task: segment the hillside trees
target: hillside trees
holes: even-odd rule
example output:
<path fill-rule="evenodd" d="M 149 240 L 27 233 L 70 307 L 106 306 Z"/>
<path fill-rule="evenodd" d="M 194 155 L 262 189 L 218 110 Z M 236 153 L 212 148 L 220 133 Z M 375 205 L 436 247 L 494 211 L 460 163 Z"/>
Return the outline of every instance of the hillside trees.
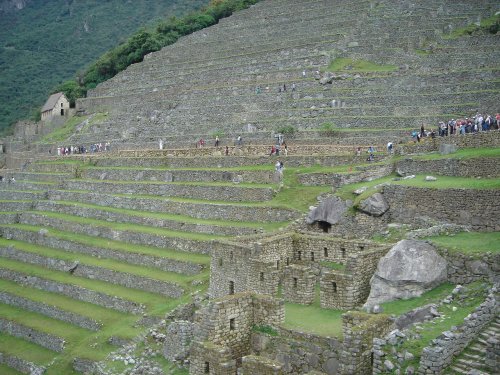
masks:
<path fill-rule="evenodd" d="M 207 7 L 181 18 L 173 17 L 161 22 L 152 30 L 141 28 L 125 42 L 104 54 L 86 70 L 82 78 L 75 81 L 81 89 L 76 91 L 74 83 L 65 83 L 60 86 L 67 96 L 79 95 L 83 97 L 87 90 L 95 88 L 100 83 L 112 77 L 132 64 L 142 61 L 145 55 L 159 50 L 163 47 L 174 43 L 181 37 L 215 24 L 222 18 L 229 16 L 234 12 L 249 7 L 260 0 L 212 0 Z M 71 89 L 67 93 L 64 88 Z"/>

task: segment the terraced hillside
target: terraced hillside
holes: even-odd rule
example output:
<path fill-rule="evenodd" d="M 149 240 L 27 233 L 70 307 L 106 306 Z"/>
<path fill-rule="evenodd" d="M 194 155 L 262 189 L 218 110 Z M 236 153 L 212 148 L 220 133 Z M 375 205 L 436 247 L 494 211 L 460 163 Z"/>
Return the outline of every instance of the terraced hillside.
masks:
<path fill-rule="evenodd" d="M 84 113 L 104 112 L 108 115 L 103 120 L 84 127 L 70 138 L 73 143 L 110 140 L 119 148 L 131 147 L 131 139 L 143 144 L 164 139 L 167 145 L 191 145 L 200 138 L 210 139 L 220 133 L 226 142 L 242 134 L 244 140 L 260 143 L 273 132 L 294 129 L 296 139 L 315 141 L 322 136 L 318 132 L 326 122 L 336 129 L 351 129 L 342 142 L 359 142 L 359 137 L 372 136 L 375 130 L 406 130 L 435 125 L 437 120 L 470 115 L 478 111 L 494 114 L 498 109 L 498 35 L 485 34 L 463 37 L 451 37 L 451 33 L 495 14 L 499 9 L 495 1 L 396 2 L 392 1 L 317 1 L 271 0 L 262 2 L 211 27 L 184 38 L 174 45 L 146 57 L 144 62 L 134 65 L 89 93 L 88 98 L 78 101 L 78 110 Z M 334 73 L 334 77 L 325 77 L 329 71 Z M 286 92 L 277 92 L 286 85 Z"/>
<path fill-rule="evenodd" d="M 3 362 L 23 372 L 29 366 L 36 368 L 48 367 L 48 374 L 72 373 L 72 357 L 95 361 L 102 359 L 113 347 L 110 342 L 126 342 L 141 332 L 141 319 L 146 324 L 160 320 L 175 306 L 190 299 L 191 292 L 203 292 L 207 289 L 210 241 L 215 239 L 274 230 L 296 218 L 299 211 L 271 203 L 276 187 L 273 165 L 261 167 L 249 165 L 221 170 L 217 167 L 220 158 L 208 158 L 204 169 L 195 169 L 185 161 L 185 168 L 170 168 L 165 158 L 130 158 L 106 157 L 79 159 L 62 158 L 34 163 L 22 171 L 9 174 L 16 182 L 1 184 L 0 284 L 2 292 L 0 296 L 0 351 L 3 355 Z"/>

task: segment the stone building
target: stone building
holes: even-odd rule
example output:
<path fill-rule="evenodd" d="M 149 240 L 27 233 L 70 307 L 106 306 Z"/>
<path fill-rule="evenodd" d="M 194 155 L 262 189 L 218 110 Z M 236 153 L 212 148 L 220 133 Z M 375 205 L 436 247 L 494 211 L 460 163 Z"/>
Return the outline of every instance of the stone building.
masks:
<path fill-rule="evenodd" d="M 304 304 L 312 304 L 316 298 L 319 284 L 319 296 L 322 308 L 350 309 L 363 304 L 370 291 L 369 281 L 375 270 L 379 259 L 387 252 L 388 248 L 371 242 L 333 238 L 329 236 L 299 233 L 286 233 L 241 243 L 226 241 L 217 241 L 212 244 L 212 252 L 210 288 L 210 298 L 216 298 L 246 291 L 275 296 L 282 290 L 282 296 L 286 301 Z"/>
<path fill-rule="evenodd" d="M 48 99 L 44 105 L 41 110 L 41 121 L 49 121 L 56 117 L 61 116 L 67 116 L 69 113 L 70 104 L 64 93 L 60 92 L 51 95 Z"/>

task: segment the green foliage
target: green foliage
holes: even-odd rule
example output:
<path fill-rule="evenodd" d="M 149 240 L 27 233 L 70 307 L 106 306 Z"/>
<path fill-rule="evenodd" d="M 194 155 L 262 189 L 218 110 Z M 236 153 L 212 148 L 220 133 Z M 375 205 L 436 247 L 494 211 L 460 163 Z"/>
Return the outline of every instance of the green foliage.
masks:
<path fill-rule="evenodd" d="M 476 23 L 470 24 L 464 27 L 453 30 L 447 37 L 451 39 L 479 33 L 497 34 L 500 28 L 500 15 L 498 13 L 492 16 L 481 20 L 479 24 Z"/>
<path fill-rule="evenodd" d="M 321 266 L 328 268 L 332 270 L 343 270 L 345 269 L 345 265 L 344 264 L 328 261 L 322 261 L 320 262 Z"/>
<path fill-rule="evenodd" d="M 181 37 L 215 24 L 222 18 L 229 16 L 234 12 L 248 7 L 259 0 L 222 0 L 220 1 L 213 1 L 206 7 L 202 10 L 194 12 L 182 18 L 172 17 L 165 21 L 160 22 L 154 30 L 141 29 L 134 34 L 124 43 L 102 55 L 97 61 L 88 68 L 83 77 L 82 84 L 85 90 L 91 89 L 95 87 L 100 83 L 112 77 L 132 64 L 142 61 L 144 56 L 174 43 Z"/>
<path fill-rule="evenodd" d="M 84 121 L 86 117 L 75 116 L 68 119 L 63 126 L 59 128 L 48 134 L 42 138 L 41 143 L 47 143 L 58 142 L 66 140 L 74 131 L 77 125 Z"/>
<path fill-rule="evenodd" d="M 484 254 L 485 252 L 500 253 L 500 232 L 488 232 L 484 233 L 463 232 L 453 235 L 445 235 L 426 238 L 429 240 L 435 245 L 441 248 L 445 248 L 449 251 L 462 253 L 474 256 Z"/>
<path fill-rule="evenodd" d="M 333 72 L 343 72 L 347 71 L 356 72 L 387 72 L 396 71 L 400 68 L 394 65 L 390 65 L 378 64 L 365 60 L 355 60 L 348 58 L 335 58 L 330 64 L 327 70 Z"/>
<path fill-rule="evenodd" d="M 335 130 L 336 132 L 335 126 L 333 123 L 329 122 L 324 122 L 326 123 L 321 124 L 320 128 L 320 132 L 324 134 L 325 136 L 332 137 L 335 135 Z"/>
<path fill-rule="evenodd" d="M 252 331 L 262 333 L 267 334 L 271 336 L 278 336 L 278 331 L 272 327 L 267 325 L 255 325 L 252 327 Z"/>
<path fill-rule="evenodd" d="M 341 315 L 345 312 L 340 310 L 326 309 L 321 308 L 318 301 L 311 305 L 303 305 L 292 303 L 285 303 L 285 319 L 284 328 L 299 330 L 303 332 L 308 332 L 324 336 L 342 338 L 342 320 Z"/>
<path fill-rule="evenodd" d="M 85 92 L 83 88 L 79 86 L 77 82 L 73 80 L 68 80 L 55 87 L 52 91 L 51 94 L 59 92 L 63 92 L 69 101 L 70 103 L 70 107 L 74 107 L 76 99 L 84 96 Z"/>
<path fill-rule="evenodd" d="M 277 129 L 277 133 L 280 133 L 288 137 L 292 137 L 294 136 L 296 132 L 296 128 L 294 126 L 290 125 L 285 125 Z"/>
<path fill-rule="evenodd" d="M 76 83 L 83 88 L 80 84 L 85 67 L 105 52 L 125 39 L 139 27 L 156 22 L 166 14 L 179 16 L 207 4 L 209 0 L 160 0 L 156 1 L 140 0 L 129 1 L 113 0 L 102 1 L 96 0 L 76 1 L 53 0 L 49 1 L 30 1 L 22 11 L 13 11 L 0 17 L 0 104 L 0 131 L 22 118 L 30 117 L 34 107 L 40 108 L 51 92 L 59 91 L 59 85 L 65 85 L 64 91 L 72 101 L 82 93 L 67 86 L 65 81 L 70 80 L 79 71 Z M 145 43 L 144 50 L 152 47 Z"/>

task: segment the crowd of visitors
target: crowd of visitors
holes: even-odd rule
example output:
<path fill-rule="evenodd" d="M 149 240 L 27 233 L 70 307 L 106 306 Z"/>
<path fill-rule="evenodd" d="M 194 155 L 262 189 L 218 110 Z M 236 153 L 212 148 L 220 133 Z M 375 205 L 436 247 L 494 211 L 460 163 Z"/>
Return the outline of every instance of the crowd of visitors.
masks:
<path fill-rule="evenodd" d="M 423 124 L 419 132 L 416 131 L 412 132 L 412 137 L 418 142 L 420 142 L 421 138 L 429 136 L 433 138 L 437 135 L 441 137 L 455 135 L 462 135 L 470 133 L 475 133 L 493 130 L 500 130 L 500 113 L 498 113 L 494 116 L 488 114 L 484 115 L 477 113 L 475 116 L 458 119 L 451 119 L 447 122 L 443 121 L 439 121 L 437 128 L 437 131 L 433 130 L 426 130 Z"/>
<path fill-rule="evenodd" d="M 62 156 L 74 154 L 81 154 L 94 153 L 106 151 L 110 151 L 111 146 L 109 141 L 104 143 L 99 143 L 91 144 L 88 148 L 84 145 L 76 146 L 67 146 L 57 147 L 57 156 Z"/>

